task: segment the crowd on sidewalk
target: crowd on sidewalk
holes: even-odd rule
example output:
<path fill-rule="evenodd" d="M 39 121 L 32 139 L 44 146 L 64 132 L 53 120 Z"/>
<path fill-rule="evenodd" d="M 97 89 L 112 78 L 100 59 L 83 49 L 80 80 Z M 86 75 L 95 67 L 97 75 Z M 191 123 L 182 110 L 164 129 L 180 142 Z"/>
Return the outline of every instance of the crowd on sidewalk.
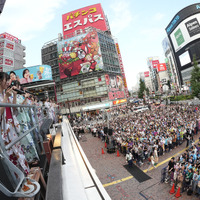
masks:
<path fill-rule="evenodd" d="M 36 105 L 36 112 L 34 112 L 34 109 L 29 107 L 0 107 L 0 120 L 1 130 L 0 143 L 0 147 L 8 157 L 10 161 L 20 169 L 26 174 L 28 174 L 30 169 L 30 165 L 38 161 L 39 159 L 39 151 L 38 142 L 43 140 L 42 136 L 40 135 L 39 128 L 41 126 L 44 116 L 44 108 L 46 109 L 46 113 L 55 123 L 57 120 L 55 109 L 57 106 L 54 102 L 49 102 L 49 98 L 44 102 L 38 101 L 37 97 L 25 91 L 22 95 L 22 90 L 20 83 L 16 80 L 14 84 L 10 85 L 10 78 L 8 74 L 0 71 L 0 103 L 6 103 L 24 105 Z M 23 135 L 26 131 L 30 130 L 36 123 L 37 120 L 39 122 L 39 126 L 24 137 L 10 148 L 5 151 L 5 147 L 15 141 L 18 137 Z"/>

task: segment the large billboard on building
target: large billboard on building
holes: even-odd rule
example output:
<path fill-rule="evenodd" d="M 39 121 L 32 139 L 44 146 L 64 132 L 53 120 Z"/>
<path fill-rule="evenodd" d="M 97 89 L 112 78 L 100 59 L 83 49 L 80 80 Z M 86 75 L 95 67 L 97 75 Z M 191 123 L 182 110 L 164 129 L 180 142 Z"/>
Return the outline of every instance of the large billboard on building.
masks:
<path fill-rule="evenodd" d="M 98 36 L 96 31 L 92 31 L 87 33 L 75 36 L 76 37 L 69 38 L 65 40 L 58 42 L 58 60 L 60 73 L 60 77 L 61 79 L 89 72 L 101 70 L 103 69 L 103 62 L 100 49 L 99 44 Z"/>
<path fill-rule="evenodd" d="M 108 30 L 103 10 L 101 6 L 101 4 L 96 4 L 82 8 L 76 10 L 62 15 L 63 37 L 64 36 L 79 30 L 82 29 L 84 29 L 88 27 L 93 27 L 104 31 Z"/>
<path fill-rule="evenodd" d="M 12 35 L 5 32 L 5 33 L 0 34 L 0 38 L 9 39 L 7 40 L 13 41 L 17 43 L 20 43 L 20 40 L 16 37 Z"/>
<path fill-rule="evenodd" d="M 175 51 L 176 52 L 178 51 L 191 42 L 197 39 L 200 39 L 200 13 L 194 15 L 189 17 L 181 22 L 174 30 L 170 35 L 171 40 Z"/>
<path fill-rule="evenodd" d="M 22 84 L 33 82 L 47 80 L 52 80 L 52 75 L 51 66 L 47 65 L 37 65 L 39 66 L 34 66 L 26 68 L 15 70 L 10 72 L 6 72 L 10 75 L 11 81 L 13 80 L 17 80 Z"/>
<path fill-rule="evenodd" d="M 108 95 L 110 100 L 125 98 L 124 89 L 123 81 L 121 76 L 115 75 L 108 75 L 106 74 L 105 76 L 106 84 L 108 88 Z"/>
<path fill-rule="evenodd" d="M 127 99 L 129 96 L 129 94 L 127 84 L 126 78 L 124 70 L 123 62 L 122 61 L 122 57 L 120 52 L 119 45 L 120 44 L 116 43 L 116 47 L 118 55 L 119 65 L 120 63 L 120 68 L 123 80 L 124 88 Z"/>

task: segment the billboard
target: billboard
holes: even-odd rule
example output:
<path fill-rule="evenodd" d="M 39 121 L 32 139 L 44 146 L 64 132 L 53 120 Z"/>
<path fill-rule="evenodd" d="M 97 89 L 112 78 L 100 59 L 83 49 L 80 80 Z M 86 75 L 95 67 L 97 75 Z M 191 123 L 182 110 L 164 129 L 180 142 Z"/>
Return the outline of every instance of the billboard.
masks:
<path fill-rule="evenodd" d="M 13 58 L 9 58 L 4 56 L 1 56 L 0 59 L 0 65 L 5 65 L 10 67 L 14 67 L 14 62 Z M 0 54 L 2 53 L 4 52 L 0 52 Z"/>
<path fill-rule="evenodd" d="M 11 81 L 16 80 L 17 80 L 22 84 L 33 82 L 45 80 L 52 80 L 52 75 L 51 66 L 47 65 L 40 65 L 36 66 L 20 69 L 9 72 L 6 72 L 10 75 Z"/>
<path fill-rule="evenodd" d="M 95 5 L 88 6 L 62 15 L 63 37 L 64 36 L 74 32 L 81 29 L 85 29 L 87 27 L 93 27 L 101 30 L 104 31 L 108 30 L 103 10 L 101 6 L 101 4 L 93 4 Z"/>
<path fill-rule="evenodd" d="M 166 64 L 164 63 L 159 63 L 157 66 L 157 71 L 159 72 L 168 70 L 167 69 Z"/>
<path fill-rule="evenodd" d="M 20 43 L 20 40 L 16 37 L 12 35 L 5 32 L 5 33 L 0 34 L 0 38 L 9 39 L 7 40 L 13 41 L 17 43 Z"/>
<path fill-rule="evenodd" d="M 114 101 L 113 100 L 113 105 L 117 105 L 122 103 L 126 103 L 127 101 L 127 99 L 122 99 Z"/>
<path fill-rule="evenodd" d="M 81 35 L 80 35 L 58 42 L 58 59 L 60 74 L 60 79 L 61 79 L 89 72 L 101 70 L 103 69 L 103 62 L 100 49 L 99 44 L 98 36 L 96 31 L 92 31 L 92 32 L 85 33 Z"/>
<path fill-rule="evenodd" d="M 159 64 L 159 60 L 152 60 L 152 65 L 154 69 L 156 69 L 158 64 Z"/>
<path fill-rule="evenodd" d="M 149 71 L 145 71 L 147 72 L 144 72 L 144 77 L 149 77 L 150 72 Z"/>
<path fill-rule="evenodd" d="M 200 39 L 200 13 L 194 15 L 189 17 L 181 22 L 174 30 L 170 35 L 171 40 L 175 51 L 176 52 L 178 51 L 191 42 L 197 39 Z"/>
<path fill-rule="evenodd" d="M 115 75 L 107 75 L 106 73 L 105 77 L 106 83 L 108 90 L 108 96 L 110 100 L 118 99 L 123 98 L 125 98 L 124 89 L 123 81 L 121 76 Z"/>
<path fill-rule="evenodd" d="M 118 55 L 119 65 L 120 63 L 120 68 L 123 80 L 125 93 L 127 98 L 129 97 L 129 94 L 127 84 L 125 75 L 124 68 L 121 55 L 119 48 L 119 44 L 117 43 L 116 42 L 116 47 Z"/>

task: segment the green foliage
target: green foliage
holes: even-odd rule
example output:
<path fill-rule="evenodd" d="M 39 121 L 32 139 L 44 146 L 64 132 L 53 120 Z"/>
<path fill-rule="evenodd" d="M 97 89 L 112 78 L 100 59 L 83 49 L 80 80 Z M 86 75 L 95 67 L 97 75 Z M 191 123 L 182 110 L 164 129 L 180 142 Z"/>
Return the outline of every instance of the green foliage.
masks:
<path fill-rule="evenodd" d="M 140 86 L 138 94 L 138 98 L 143 98 L 144 93 L 145 89 L 145 85 L 144 81 L 140 78 L 140 85 L 138 86 Z"/>
<path fill-rule="evenodd" d="M 198 62 L 196 60 L 195 55 L 193 58 L 194 66 L 194 68 L 191 73 L 191 81 L 190 79 L 192 91 L 193 96 L 199 97 L 198 96 L 200 93 L 200 68 L 198 66 Z"/>
<path fill-rule="evenodd" d="M 193 99 L 193 95 L 180 95 L 178 96 L 174 96 L 176 97 L 172 96 L 171 95 L 170 100 L 173 101 L 177 101 L 188 100 Z"/>
<path fill-rule="evenodd" d="M 148 97 L 149 95 L 149 88 L 146 88 L 146 91 Z"/>

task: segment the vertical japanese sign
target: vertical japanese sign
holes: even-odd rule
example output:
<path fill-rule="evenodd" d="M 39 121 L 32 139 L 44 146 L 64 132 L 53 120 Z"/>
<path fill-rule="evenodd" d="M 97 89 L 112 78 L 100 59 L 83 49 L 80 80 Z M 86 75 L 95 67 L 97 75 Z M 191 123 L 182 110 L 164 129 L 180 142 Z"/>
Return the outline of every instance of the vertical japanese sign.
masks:
<path fill-rule="evenodd" d="M 144 77 L 149 77 L 149 71 L 145 71 L 147 72 L 144 72 Z"/>
<path fill-rule="evenodd" d="M 84 29 L 87 27 L 93 27 L 104 31 L 108 30 L 103 10 L 101 6 L 101 4 L 96 4 L 94 5 L 93 5 L 76 10 L 62 15 L 63 37 L 64 36 L 71 33 L 72 33 L 77 30 Z"/>
<path fill-rule="evenodd" d="M 154 69 L 156 69 L 158 64 L 159 64 L 159 60 L 152 60 L 152 65 Z"/>
<path fill-rule="evenodd" d="M 117 43 L 116 42 L 116 47 L 118 55 L 119 65 L 120 63 L 120 68 L 123 80 L 125 93 L 127 98 L 129 97 L 129 94 L 127 84 L 125 75 L 124 68 L 121 55 L 119 48 L 119 44 Z"/>

